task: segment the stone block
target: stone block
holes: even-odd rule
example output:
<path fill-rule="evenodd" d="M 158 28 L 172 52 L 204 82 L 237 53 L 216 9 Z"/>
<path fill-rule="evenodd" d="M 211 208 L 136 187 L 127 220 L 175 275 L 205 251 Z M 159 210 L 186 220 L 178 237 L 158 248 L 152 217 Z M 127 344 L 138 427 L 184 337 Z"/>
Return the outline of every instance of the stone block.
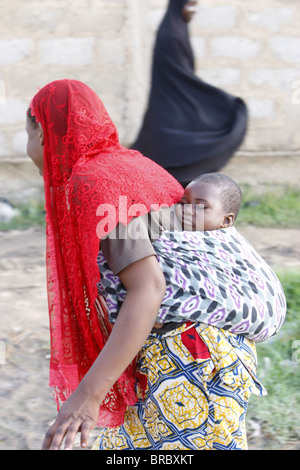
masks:
<path fill-rule="evenodd" d="M 0 66 L 7 66 L 20 61 L 27 58 L 31 55 L 33 51 L 34 43 L 32 39 L 2 39 L 0 42 Z"/>
<path fill-rule="evenodd" d="M 195 58 L 200 58 L 204 57 L 206 50 L 206 43 L 205 39 L 201 38 L 192 37 L 191 40 L 192 47 Z"/>
<path fill-rule="evenodd" d="M 24 127 L 25 125 L 26 113 L 28 106 L 27 102 L 19 98 L 7 97 L 5 105 L 1 105 L 0 121 L 0 125 L 5 124 L 16 124 L 20 122 L 24 122 Z"/>
<path fill-rule="evenodd" d="M 5 156 L 8 154 L 7 141 L 7 140 L 6 136 L 4 132 L 0 132 L 0 157 Z"/>
<path fill-rule="evenodd" d="M 27 154 L 26 145 L 27 147 L 27 134 L 25 130 L 22 130 L 15 133 L 14 132 L 13 141 L 13 149 L 16 154 L 20 156 L 26 156 Z"/>
<path fill-rule="evenodd" d="M 275 106 L 273 101 L 269 99 L 268 99 L 251 98 L 247 100 L 247 104 L 249 108 L 250 119 L 251 118 L 256 120 L 261 119 L 274 119 L 275 117 Z"/>
<path fill-rule="evenodd" d="M 214 86 L 219 87 L 228 87 L 239 84 L 241 80 L 241 70 L 236 68 L 225 67 L 223 68 L 220 67 L 212 69 L 201 69 L 197 72 L 200 78 Z"/>
<path fill-rule="evenodd" d="M 270 42 L 272 50 L 276 57 L 290 63 L 296 64 L 300 64 L 300 38 L 296 37 L 288 36 L 277 36 L 272 38 Z"/>
<path fill-rule="evenodd" d="M 163 18 L 165 11 L 165 10 L 166 9 L 159 8 L 149 11 L 148 15 L 147 16 L 148 24 L 152 32 L 153 31 L 157 31 L 158 28 Z"/>
<path fill-rule="evenodd" d="M 297 69 L 291 68 L 272 68 L 268 69 L 265 68 L 261 69 L 252 69 L 249 73 L 249 79 L 250 83 L 258 86 L 262 85 L 266 85 L 275 88 L 279 89 L 285 92 L 290 92 L 292 84 L 299 76 L 300 78 L 300 73 Z"/>
<path fill-rule="evenodd" d="M 43 65 L 55 64 L 62 65 L 74 66 L 78 65 L 83 66 L 93 63 L 94 57 L 94 50 L 95 38 L 75 38 L 67 37 L 69 38 L 55 39 L 47 39 L 39 41 L 39 51 L 40 63 Z"/>
<path fill-rule="evenodd" d="M 246 37 L 225 36 L 221 37 L 218 37 L 212 40 L 211 45 L 211 52 L 213 57 L 224 57 L 234 59 L 243 60 L 245 61 L 250 59 L 256 57 L 260 49 L 260 45 L 258 42 Z"/>
<path fill-rule="evenodd" d="M 30 36 L 36 32 L 47 31 L 55 31 L 65 13 L 66 5 L 59 4 L 58 2 L 53 2 L 45 7 L 45 5 L 41 5 L 42 2 L 35 2 L 34 7 L 31 2 L 24 2 L 24 1 L 11 11 L 11 20 L 12 24 L 17 25 L 20 30 L 28 31 L 28 35 Z"/>
<path fill-rule="evenodd" d="M 256 28 L 260 27 L 274 33 L 280 31 L 281 27 L 290 21 L 292 17 L 294 12 L 294 8 L 281 8 L 270 8 L 264 9 L 254 13 L 246 13 L 246 18 L 248 22 L 252 27 Z"/>
<path fill-rule="evenodd" d="M 123 36 L 124 17 L 126 8 L 123 1 L 108 1 L 104 3 L 100 0 L 94 0 L 90 1 L 87 7 L 87 3 L 81 0 L 76 2 L 78 4 L 74 8 L 73 2 L 63 2 L 68 5 L 69 10 L 66 14 L 62 31 L 68 31 L 67 34 L 71 35 L 75 32 L 77 36 L 84 36 L 88 34 L 93 37 L 100 37 L 104 38 L 113 37 L 120 37 L 120 31 L 122 36 Z"/>
<path fill-rule="evenodd" d="M 41 177 L 37 168 L 29 158 L 28 158 L 22 162 L 15 162 L 12 157 L 10 161 L 0 162 L 0 196 L 5 197 L 15 204 L 33 200 L 40 201 L 44 201 L 43 180 Z"/>
<path fill-rule="evenodd" d="M 97 50 L 99 58 L 106 64 L 111 65 L 124 65 L 125 61 L 125 46 L 124 41 L 120 38 L 114 38 L 110 39 L 100 39 L 97 44 Z"/>
<path fill-rule="evenodd" d="M 237 8 L 229 5 L 225 6 L 208 7 L 203 6 L 198 8 L 193 20 L 191 27 L 192 32 L 196 35 L 198 30 L 209 29 L 214 31 L 217 30 L 226 30 L 232 27 L 236 24 L 237 20 Z"/>

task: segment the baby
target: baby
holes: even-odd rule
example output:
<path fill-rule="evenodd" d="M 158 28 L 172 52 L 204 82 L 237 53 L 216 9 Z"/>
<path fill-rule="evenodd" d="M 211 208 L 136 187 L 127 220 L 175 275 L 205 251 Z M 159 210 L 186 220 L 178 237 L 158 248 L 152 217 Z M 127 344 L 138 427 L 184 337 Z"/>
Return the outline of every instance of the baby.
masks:
<path fill-rule="evenodd" d="M 237 232 L 233 225 L 241 207 L 242 195 L 239 186 L 230 178 L 222 174 L 213 173 L 200 176 L 191 182 L 186 188 L 183 196 L 175 211 L 182 224 L 183 231 L 165 231 L 153 244 L 157 258 L 166 279 L 166 292 L 155 325 L 173 323 L 180 325 L 186 321 L 200 322 L 238 334 L 242 334 L 255 341 L 263 341 L 277 333 L 284 320 L 286 312 L 286 300 L 281 284 L 273 271 L 255 251 L 248 241 Z M 113 323 L 127 292 L 116 275 L 114 279 L 102 272 L 102 281 L 100 285 L 100 293 L 106 297 L 110 318 Z"/>
<path fill-rule="evenodd" d="M 238 215 L 242 200 L 242 194 L 240 188 L 232 179 L 225 175 L 216 173 L 211 173 L 202 175 L 191 182 L 186 188 L 183 196 L 176 210 L 177 215 L 182 221 L 183 230 L 190 231 L 209 231 L 231 227 Z"/>

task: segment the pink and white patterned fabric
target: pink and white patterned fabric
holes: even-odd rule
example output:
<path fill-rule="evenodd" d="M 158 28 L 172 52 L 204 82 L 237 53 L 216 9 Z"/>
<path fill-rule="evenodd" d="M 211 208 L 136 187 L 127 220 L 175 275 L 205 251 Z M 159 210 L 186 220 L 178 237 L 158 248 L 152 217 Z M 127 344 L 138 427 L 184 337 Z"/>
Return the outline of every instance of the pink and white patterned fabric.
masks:
<path fill-rule="evenodd" d="M 241 334 L 256 342 L 264 341 L 278 333 L 286 314 L 286 301 L 283 289 L 279 280 L 271 268 L 256 252 L 249 243 L 234 227 L 206 232 L 171 231 L 164 232 L 160 238 L 152 243 L 166 280 L 167 288 L 157 319 L 159 323 L 194 321 L 211 325 L 236 334 Z M 126 295 L 126 290 L 117 277 L 112 274 L 101 252 L 99 252 L 98 263 L 101 275 L 101 281 L 98 287 L 101 293 L 106 299 L 111 323 L 115 321 L 121 305 Z"/>

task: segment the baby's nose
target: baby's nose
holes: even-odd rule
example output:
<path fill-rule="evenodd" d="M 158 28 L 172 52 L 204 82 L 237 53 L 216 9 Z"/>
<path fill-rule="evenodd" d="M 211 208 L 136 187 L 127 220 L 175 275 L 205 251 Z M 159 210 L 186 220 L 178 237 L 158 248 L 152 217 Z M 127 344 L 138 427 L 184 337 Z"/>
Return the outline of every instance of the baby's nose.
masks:
<path fill-rule="evenodd" d="M 185 204 L 184 207 L 184 214 L 187 215 L 193 215 L 194 211 L 194 209 L 193 204 Z"/>

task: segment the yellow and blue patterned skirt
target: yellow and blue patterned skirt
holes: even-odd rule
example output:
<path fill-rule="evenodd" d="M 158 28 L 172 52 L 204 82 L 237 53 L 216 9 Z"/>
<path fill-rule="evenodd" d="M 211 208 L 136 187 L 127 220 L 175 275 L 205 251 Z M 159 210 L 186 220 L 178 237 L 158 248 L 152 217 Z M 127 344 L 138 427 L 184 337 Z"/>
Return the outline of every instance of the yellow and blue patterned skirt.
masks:
<path fill-rule="evenodd" d="M 135 406 L 128 407 L 123 425 L 115 429 L 109 428 L 102 429 L 92 448 L 94 450 L 127 450 L 131 449 L 158 450 L 203 450 L 207 449 L 230 450 L 243 450 L 247 449 L 245 417 L 248 401 L 251 394 L 265 395 L 265 390 L 256 377 L 256 355 L 254 343 L 241 335 L 237 335 L 200 323 L 193 324 L 187 323 L 167 334 L 151 334 L 140 353 L 138 372 L 137 392 L 139 400 Z"/>

